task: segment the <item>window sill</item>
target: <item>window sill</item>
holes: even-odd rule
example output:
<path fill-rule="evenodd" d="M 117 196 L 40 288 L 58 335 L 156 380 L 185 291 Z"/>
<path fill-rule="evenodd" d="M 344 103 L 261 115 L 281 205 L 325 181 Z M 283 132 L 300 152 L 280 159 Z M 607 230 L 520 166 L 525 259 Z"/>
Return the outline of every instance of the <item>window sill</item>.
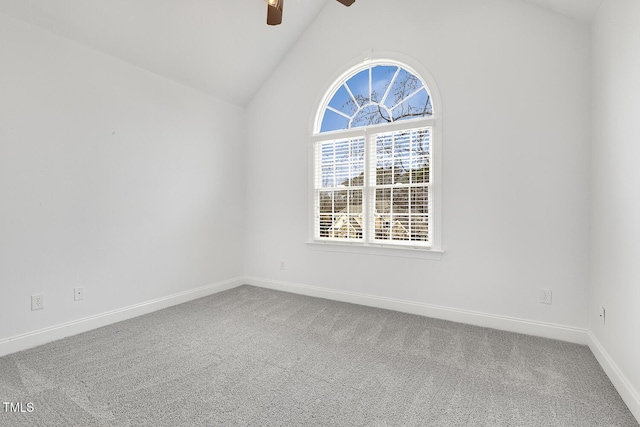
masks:
<path fill-rule="evenodd" d="M 445 251 L 428 248 L 421 248 L 397 246 L 385 245 L 367 245 L 359 243 L 342 243 L 327 241 L 308 241 L 306 243 L 311 250 L 328 252 L 345 253 L 352 253 L 379 256 L 392 257 L 409 258 L 440 261 Z"/>

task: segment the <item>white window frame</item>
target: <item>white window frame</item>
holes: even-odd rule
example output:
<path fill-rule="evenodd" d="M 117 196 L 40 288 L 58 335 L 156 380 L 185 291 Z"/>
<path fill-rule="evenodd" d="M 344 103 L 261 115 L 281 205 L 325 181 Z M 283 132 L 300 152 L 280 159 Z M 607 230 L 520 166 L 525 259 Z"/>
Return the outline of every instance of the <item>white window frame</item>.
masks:
<path fill-rule="evenodd" d="M 354 253 L 439 260 L 444 252 L 442 246 L 441 190 L 442 186 L 441 161 L 441 120 L 440 98 L 434 82 L 429 73 L 422 67 L 409 65 L 407 58 L 395 59 L 389 54 L 381 55 L 380 59 L 372 59 L 369 52 L 364 62 L 360 59 L 357 64 L 335 78 L 323 96 L 313 120 L 309 148 L 309 235 L 308 246 L 315 250 L 346 253 Z M 364 137 L 365 141 L 365 187 L 363 191 L 363 210 L 366 210 L 367 202 L 373 195 L 372 177 L 368 170 L 371 166 L 371 156 L 375 156 L 375 138 L 378 134 L 396 131 L 416 129 L 430 127 L 430 169 L 429 198 L 429 246 L 409 241 L 375 241 L 369 235 L 373 229 L 371 223 L 374 213 L 365 215 L 363 228 L 364 240 L 341 240 L 316 237 L 316 224 L 318 213 L 316 209 L 316 148 L 320 142 L 348 138 Z M 403 68 L 422 79 L 431 97 L 433 112 L 431 116 L 377 125 L 320 133 L 324 112 L 337 88 L 345 81 L 366 68 L 379 65 L 393 65 Z"/>

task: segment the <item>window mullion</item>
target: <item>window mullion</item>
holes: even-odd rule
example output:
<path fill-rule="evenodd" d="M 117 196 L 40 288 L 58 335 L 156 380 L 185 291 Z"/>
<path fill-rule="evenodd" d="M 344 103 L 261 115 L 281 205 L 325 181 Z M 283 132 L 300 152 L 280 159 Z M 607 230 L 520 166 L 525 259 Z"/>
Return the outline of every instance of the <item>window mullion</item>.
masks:
<path fill-rule="evenodd" d="M 363 198 L 362 202 L 363 240 L 365 243 L 369 243 L 371 239 L 371 200 L 372 196 L 371 191 L 371 176 L 372 170 L 371 165 L 372 157 L 371 140 L 372 136 L 365 128 L 364 132 L 365 148 L 364 175 L 362 196 Z"/>

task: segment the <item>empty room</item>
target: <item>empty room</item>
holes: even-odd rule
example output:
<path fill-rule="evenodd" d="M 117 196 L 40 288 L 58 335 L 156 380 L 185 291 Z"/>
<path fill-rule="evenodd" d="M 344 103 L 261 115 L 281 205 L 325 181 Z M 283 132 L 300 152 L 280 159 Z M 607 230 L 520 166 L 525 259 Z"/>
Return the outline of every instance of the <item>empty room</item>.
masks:
<path fill-rule="evenodd" d="M 638 426 L 640 415 L 640 99 L 640 0 L 0 0 L 0 426 Z"/>

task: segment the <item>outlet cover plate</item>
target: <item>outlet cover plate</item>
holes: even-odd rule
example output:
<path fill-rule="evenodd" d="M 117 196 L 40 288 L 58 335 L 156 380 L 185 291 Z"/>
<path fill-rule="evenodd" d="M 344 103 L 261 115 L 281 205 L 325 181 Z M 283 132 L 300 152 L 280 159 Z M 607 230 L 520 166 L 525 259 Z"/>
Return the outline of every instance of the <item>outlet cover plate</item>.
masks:
<path fill-rule="evenodd" d="M 547 304 L 552 304 L 552 291 L 548 289 L 540 289 L 540 292 L 539 297 L 540 303 Z"/>
<path fill-rule="evenodd" d="M 44 308 L 44 294 L 37 294 L 31 296 L 31 311 L 39 310 Z"/>

